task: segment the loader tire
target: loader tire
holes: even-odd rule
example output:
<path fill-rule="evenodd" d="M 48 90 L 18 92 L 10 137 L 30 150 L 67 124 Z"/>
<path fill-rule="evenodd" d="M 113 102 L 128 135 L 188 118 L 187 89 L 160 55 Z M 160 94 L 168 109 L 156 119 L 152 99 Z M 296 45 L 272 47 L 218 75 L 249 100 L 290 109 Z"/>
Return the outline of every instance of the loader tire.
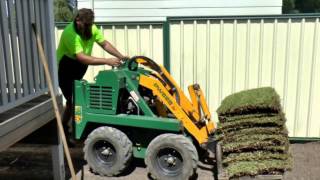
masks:
<path fill-rule="evenodd" d="M 115 176 L 120 174 L 123 170 L 127 168 L 129 164 L 132 157 L 132 143 L 129 139 L 124 133 L 117 129 L 110 127 L 103 126 L 105 127 L 100 127 L 91 132 L 88 136 L 85 142 L 84 150 L 84 157 L 93 172 L 102 176 Z"/>
<path fill-rule="evenodd" d="M 153 178 L 161 180 L 186 180 L 193 176 L 196 171 L 197 167 L 198 159 L 198 154 L 196 148 L 188 138 L 182 135 L 170 134 L 163 134 L 158 136 L 150 142 L 146 151 L 146 155 L 145 162 L 147 166 L 148 171 Z"/>

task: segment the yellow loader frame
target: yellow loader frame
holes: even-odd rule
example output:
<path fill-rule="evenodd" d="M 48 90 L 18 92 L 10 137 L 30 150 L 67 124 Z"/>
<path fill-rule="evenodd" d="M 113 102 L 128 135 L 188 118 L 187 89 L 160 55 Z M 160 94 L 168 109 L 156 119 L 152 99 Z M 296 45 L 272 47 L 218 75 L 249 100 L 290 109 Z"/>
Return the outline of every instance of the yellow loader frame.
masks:
<path fill-rule="evenodd" d="M 163 108 L 163 105 L 168 108 L 173 115 L 182 123 L 184 128 L 195 138 L 200 145 L 207 143 L 210 135 L 215 131 L 215 125 L 211 119 L 211 115 L 203 93 L 199 85 L 198 84 L 190 85 L 188 88 L 191 99 L 191 101 L 188 99 L 182 90 L 177 84 L 167 70 L 162 66 L 157 64 L 150 59 L 143 57 L 137 57 L 135 61 L 139 64 L 141 64 L 152 69 L 154 73 L 150 76 L 145 75 L 141 75 L 139 80 L 139 84 L 144 87 L 151 90 L 154 96 L 156 96 L 158 101 L 157 105 L 157 109 L 162 117 L 167 115 Z"/>

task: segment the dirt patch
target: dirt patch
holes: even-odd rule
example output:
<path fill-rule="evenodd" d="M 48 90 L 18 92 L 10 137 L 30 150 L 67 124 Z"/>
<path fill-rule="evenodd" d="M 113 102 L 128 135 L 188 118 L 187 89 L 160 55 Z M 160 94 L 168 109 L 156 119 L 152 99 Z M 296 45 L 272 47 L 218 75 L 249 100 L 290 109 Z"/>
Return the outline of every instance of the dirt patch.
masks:
<path fill-rule="evenodd" d="M 319 180 L 320 174 L 320 142 L 312 142 L 314 143 L 298 144 L 292 144 L 290 147 L 291 154 L 293 155 L 293 167 L 292 171 L 286 174 L 285 177 L 286 180 Z"/>

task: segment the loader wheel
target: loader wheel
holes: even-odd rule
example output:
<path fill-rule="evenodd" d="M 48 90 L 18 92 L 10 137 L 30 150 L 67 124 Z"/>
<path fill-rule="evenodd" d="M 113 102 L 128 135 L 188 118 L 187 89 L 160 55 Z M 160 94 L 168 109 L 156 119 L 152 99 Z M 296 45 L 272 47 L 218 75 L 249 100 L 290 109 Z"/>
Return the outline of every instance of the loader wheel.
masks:
<path fill-rule="evenodd" d="M 129 162 L 132 157 L 132 143 L 129 139 L 124 133 L 117 129 L 110 127 L 99 127 L 90 133 L 85 142 L 84 151 L 84 157 L 93 172 L 105 176 L 115 176 L 119 174 L 128 166 Z"/>
<path fill-rule="evenodd" d="M 198 157 L 197 151 L 195 147 L 189 139 L 182 135 L 170 134 L 162 134 L 153 139 L 147 148 L 145 162 L 147 166 L 148 171 L 153 178 L 163 180 L 186 180 L 193 176 L 197 168 Z"/>

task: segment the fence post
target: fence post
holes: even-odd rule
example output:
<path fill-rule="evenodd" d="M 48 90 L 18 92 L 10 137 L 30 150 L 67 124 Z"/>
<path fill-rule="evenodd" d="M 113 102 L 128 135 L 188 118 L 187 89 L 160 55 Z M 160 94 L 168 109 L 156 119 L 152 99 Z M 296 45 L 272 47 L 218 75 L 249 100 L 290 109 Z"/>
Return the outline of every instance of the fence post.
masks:
<path fill-rule="evenodd" d="M 164 66 L 170 74 L 170 24 L 167 18 L 166 20 L 163 24 L 163 50 Z"/>

